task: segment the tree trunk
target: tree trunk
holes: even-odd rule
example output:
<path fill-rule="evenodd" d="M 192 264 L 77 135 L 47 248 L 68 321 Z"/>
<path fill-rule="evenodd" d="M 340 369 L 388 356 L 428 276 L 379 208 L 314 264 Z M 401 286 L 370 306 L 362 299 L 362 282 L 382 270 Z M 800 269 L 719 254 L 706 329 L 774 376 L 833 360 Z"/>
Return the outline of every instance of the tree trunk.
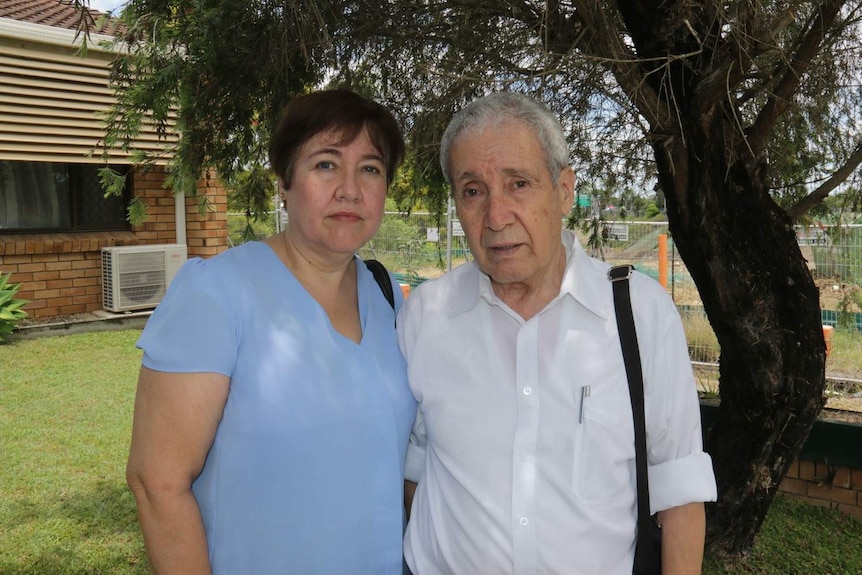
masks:
<path fill-rule="evenodd" d="M 772 200 L 764 184 L 761 167 L 757 165 L 729 122 L 715 121 L 705 126 L 702 118 L 692 117 L 682 125 L 703 127 L 686 131 L 687 146 L 679 143 L 680 139 L 659 141 L 654 146 L 673 239 L 700 292 L 704 308 L 721 346 L 719 391 L 721 403 L 718 419 L 707 435 L 705 445 L 714 460 L 719 496 L 717 503 L 708 506 L 707 546 L 711 551 L 728 557 L 743 554 L 750 549 L 778 486 L 803 443 L 824 401 L 825 346 L 822 334 L 818 292 L 799 248 L 790 218 Z M 728 150 L 728 142 L 738 142 L 736 150 Z"/>

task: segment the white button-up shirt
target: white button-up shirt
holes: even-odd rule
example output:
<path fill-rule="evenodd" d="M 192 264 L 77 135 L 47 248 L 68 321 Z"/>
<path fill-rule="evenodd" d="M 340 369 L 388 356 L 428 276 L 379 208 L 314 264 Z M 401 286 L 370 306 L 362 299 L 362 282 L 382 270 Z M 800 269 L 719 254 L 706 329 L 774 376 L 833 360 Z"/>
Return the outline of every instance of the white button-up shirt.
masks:
<path fill-rule="evenodd" d="M 634 552 L 636 512 L 634 428 L 626 374 L 622 358 L 606 264 L 587 256 L 574 234 L 565 230 L 561 236 L 569 258 L 559 295 L 527 322 L 494 295 L 489 279 L 470 262 L 441 277 L 421 284 L 407 301 L 398 318 L 399 344 L 408 362 L 410 386 L 420 405 L 408 454 L 406 478 L 419 482 L 405 539 L 405 557 L 415 575 L 458 574 L 631 575 Z M 675 305 L 658 283 L 636 272 L 629 281 L 644 375 L 651 508 L 653 512 L 689 503 L 715 500 L 716 489 L 710 456 L 702 451 L 699 405 L 684 333 Z"/>

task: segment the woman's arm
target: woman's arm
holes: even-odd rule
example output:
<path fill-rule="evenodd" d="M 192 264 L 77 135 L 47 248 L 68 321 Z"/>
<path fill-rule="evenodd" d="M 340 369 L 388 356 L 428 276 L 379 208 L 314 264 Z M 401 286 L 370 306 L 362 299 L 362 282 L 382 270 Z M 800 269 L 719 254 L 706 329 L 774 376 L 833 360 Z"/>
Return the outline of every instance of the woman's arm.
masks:
<path fill-rule="evenodd" d="M 188 373 L 184 374 L 159 372 L 142 366 L 138 382 L 130 453 L 127 465 L 127 482 L 135 497 L 148 555 L 153 571 L 158 575 L 180 574 L 187 575 L 207 575 L 211 573 L 206 538 L 199 508 L 191 489 L 192 482 L 200 474 L 220 421 L 229 389 L 229 378 L 220 374 L 208 373 Z"/>

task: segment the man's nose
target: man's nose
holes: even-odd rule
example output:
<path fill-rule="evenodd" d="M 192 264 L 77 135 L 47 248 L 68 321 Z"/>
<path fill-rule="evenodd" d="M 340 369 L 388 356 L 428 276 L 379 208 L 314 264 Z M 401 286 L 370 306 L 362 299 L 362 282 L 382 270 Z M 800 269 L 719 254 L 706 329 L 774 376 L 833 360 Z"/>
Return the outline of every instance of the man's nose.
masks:
<path fill-rule="evenodd" d="M 512 222 L 513 216 L 509 198 L 503 193 L 490 192 L 487 198 L 485 218 L 485 226 L 494 231 L 499 231 Z"/>

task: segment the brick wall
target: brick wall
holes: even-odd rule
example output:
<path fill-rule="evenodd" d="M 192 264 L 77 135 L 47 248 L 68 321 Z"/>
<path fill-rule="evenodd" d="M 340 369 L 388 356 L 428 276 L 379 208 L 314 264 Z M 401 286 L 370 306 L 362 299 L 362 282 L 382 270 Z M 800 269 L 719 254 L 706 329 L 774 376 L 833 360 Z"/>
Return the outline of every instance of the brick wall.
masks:
<path fill-rule="evenodd" d="M 227 228 L 227 218 L 228 210 L 226 193 L 212 173 L 207 173 L 197 184 L 197 197 L 186 197 L 186 211 L 187 243 L 190 255 L 206 257 L 218 254 L 229 247 Z M 207 199 L 206 210 L 202 216 L 199 209 L 199 200 L 203 197 Z"/>
<path fill-rule="evenodd" d="M 810 503 L 838 510 L 862 519 L 862 470 L 830 465 L 826 463 L 801 460 L 796 460 L 792 465 L 779 487 L 780 491 Z"/>
<path fill-rule="evenodd" d="M 31 301 L 23 309 L 34 319 L 96 311 L 102 308 L 101 295 L 101 247 L 146 244 L 176 243 L 175 202 L 172 192 L 162 187 L 165 176 L 164 169 L 157 167 L 146 173 L 136 174 L 134 182 L 135 195 L 143 199 L 148 206 L 149 219 L 128 232 L 49 233 L 37 234 L 0 234 L 0 273 L 12 273 L 11 283 L 22 285 L 17 297 Z M 186 198 L 187 241 L 189 256 L 212 256 L 228 248 L 227 227 L 227 200 L 225 191 L 210 173 L 198 183 L 198 198 Z M 209 209 L 202 215 L 198 212 L 198 200 L 203 195 L 207 196 Z"/>

